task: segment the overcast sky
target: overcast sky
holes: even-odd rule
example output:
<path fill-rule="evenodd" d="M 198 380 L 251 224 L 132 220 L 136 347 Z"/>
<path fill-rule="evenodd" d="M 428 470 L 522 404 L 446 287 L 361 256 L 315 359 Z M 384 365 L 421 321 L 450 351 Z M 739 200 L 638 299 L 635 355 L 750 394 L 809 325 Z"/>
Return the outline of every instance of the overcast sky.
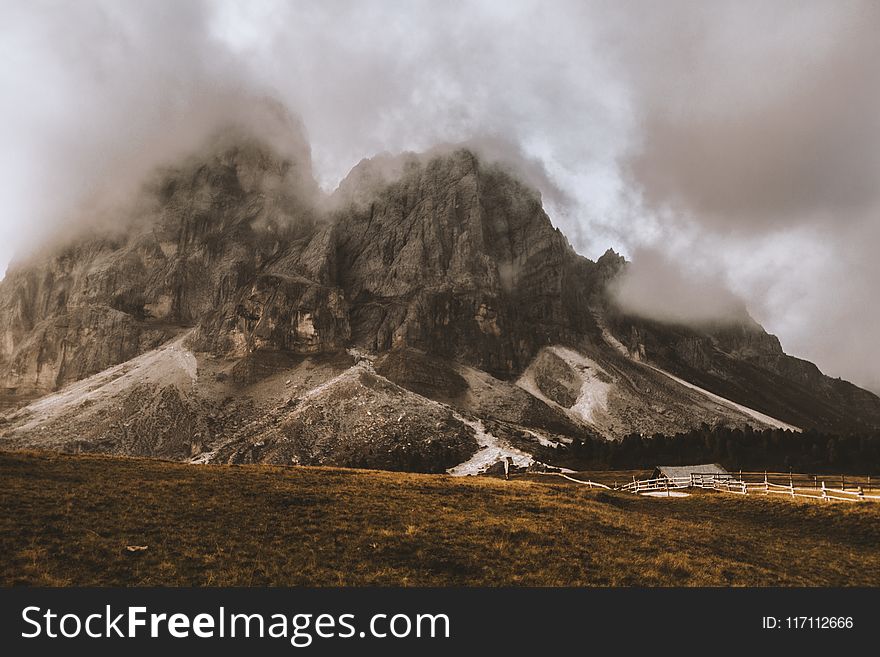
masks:
<path fill-rule="evenodd" d="M 242 99 L 265 94 L 278 98 L 305 123 L 318 181 L 329 191 L 360 159 L 382 151 L 423 150 L 437 143 L 489 138 L 509 142 L 546 171 L 545 208 L 580 253 L 595 258 L 610 246 L 637 261 L 626 299 L 646 313 L 689 320 L 724 313 L 740 299 L 790 353 L 813 360 L 828 373 L 880 390 L 880 356 L 874 346 L 880 324 L 880 258 L 880 3 L 835 1 L 689 2 L 487 2 L 188 1 L 184 0 L 47 2 L 0 0 L 0 174 L 4 200 L 0 221 L 0 272 L 14 254 L 70 222 L 86 196 L 128 189 L 154 166 L 195 147 L 210 129 L 246 104 Z"/>

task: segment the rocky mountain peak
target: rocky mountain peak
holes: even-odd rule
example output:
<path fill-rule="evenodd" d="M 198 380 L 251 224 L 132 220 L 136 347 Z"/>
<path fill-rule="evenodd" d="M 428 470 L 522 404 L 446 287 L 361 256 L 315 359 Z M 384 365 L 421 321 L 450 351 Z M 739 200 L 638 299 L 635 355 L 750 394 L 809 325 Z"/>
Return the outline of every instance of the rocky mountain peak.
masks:
<path fill-rule="evenodd" d="M 595 262 L 578 255 L 544 210 L 539 192 L 504 167 L 467 148 L 441 148 L 422 154 L 382 155 L 359 162 L 329 198 L 317 189 L 305 140 L 287 130 L 283 140 L 231 128 L 218 133 L 200 152 L 156 173 L 134 204 L 127 228 L 105 236 L 92 231 L 11 271 L 0 285 L 0 384 L 13 405 L 92 377 L 108 390 L 108 404 L 125 405 L 118 395 L 136 396 L 138 412 L 162 415 L 161 407 L 183 409 L 180 432 L 218 433 L 213 442 L 180 435 L 167 447 L 150 446 L 139 433 L 137 452 L 179 455 L 217 443 L 227 459 L 295 459 L 299 462 L 325 462 L 321 451 L 343 426 L 358 432 L 357 464 L 385 462 L 377 446 L 395 452 L 395 463 L 419 463 L 419 469 L 436 470 L 424 454 L 457 460 L 493 430 L 528 441 L 535 431 L 560 432 L 572 440 L 585 433 L 619 437 L 633 431 L 675 431 L 705 423 L 842 428 L 880 425 L 880 400 L 869 393 L 823 376 L 813 365 L 785 356 L 777 340 L 751 320 L 720 326 L 670 326 L 622 314 L 607 294 L 607 285 L 627 267 L 625 259 L 610 249 Z M 278 443 L 270 450 L 255 447 L 258 439 L 234 424 L 220 426 L 199 414 L 222 399 L 286 392 L 285 376 L 301 385 L 307 402 L 279 398 L 252 413 L 279 420 L 283 430 L 253 420 Z M 166 402 L 154 409 L 140 390 L 113 383 L 126 371 Z M 331 419 L 333 407 L 355 415 L 367 403 L 383 419 Z M 100 421 L 94 431 L 119 449 L 135 449 Z M 427 451 L 414 456 L 398 443 L 415 430 Z M 174 389 L 163 386 L 158 364 L 174 372 Z M 431 433 L 455 448 L 433 452 Z M 30 419 L 15 431 L 29 445 Z M 420 416 L 412 425 L 403 420 L 411 410 Z M 336 442 L 328 454 L 348 454 Z M 60 409 L 57 426 L 71 426 Z"/>

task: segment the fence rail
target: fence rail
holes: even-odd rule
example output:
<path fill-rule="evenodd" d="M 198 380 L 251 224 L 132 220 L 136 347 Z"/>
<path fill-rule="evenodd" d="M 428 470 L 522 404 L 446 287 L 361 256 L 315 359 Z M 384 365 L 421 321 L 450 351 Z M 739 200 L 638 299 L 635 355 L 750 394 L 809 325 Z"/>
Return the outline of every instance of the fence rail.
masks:
<path fill-rule="evenodd" d="M 860 481 L 859 485 L 846 488 L 845 477 L 839 477 L 843 487 L 835 488 L 827 485 L 825 479 L 819 480 L 817 476 L 773 473 L 774 476 L 786 476 L 789 480 L 787 484 L 770 481 L 771 473 L 740 473 L 738 479 L 730 474 L 714 474 L 692 473 L 688 476 L 674 477 L 662 477 L 650 479 L 635 480 L 617 488 L 619 490 L 638 494 L 657 491 L 670 491 L 678 489 L 693 488 L 707 489 L 743 495 L 785 495 L 789 497 L 828 501 L 832 500 L 849 502 L 872 501 L 880 501 L 880 494 L 871 494 L 874 488 L 868 487 L 869 493 L 865 493 L 866 484 Z M 795 486 L 795 476 L 799 482 L 804 478 L 809 479 L 813 486 Z M 763 481 L 745 481 L 745 475 L 751 478 L 757 474 L 761 474 Z"/>
<path fill-rule="evenodd" d="M 860 476 L 831 474 L 810 474 L 786 472 L 740 472 L 736 474 L 736 478 L 752 483 L 763 483 L 765 476 L 770 482 L 781 481 L 785 485 L 792 484 L 797 487 L 820 489 L 822 481 L 825 481 L 827 487 L 837 488 L 843 490 L 861 488 L 865 491 L 880 491 L 880 480 L 876 476 L 864 475 Z"/>
<path fill-rule="evenodd" d="M 559 472 L 538 472 L 537 474 L 548 476 L 558 476 L 576 483 L 586 485 L 590 488 L 600 488 L 608 490 L 613 490 L 610 486 L 589 480 L 584 481 L 570 476 L 567 474 Z"/>

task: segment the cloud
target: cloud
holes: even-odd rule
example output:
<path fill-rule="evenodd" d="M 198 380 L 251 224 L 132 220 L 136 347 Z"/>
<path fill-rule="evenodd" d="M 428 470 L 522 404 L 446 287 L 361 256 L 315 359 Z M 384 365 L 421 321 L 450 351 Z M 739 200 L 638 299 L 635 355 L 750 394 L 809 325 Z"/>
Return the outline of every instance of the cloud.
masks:
<path fill-rule="evenodd" d="M 474 143 L 504 162 L 513 162 L 541 190 L 549 214 L 581 253 L 596 258 L 610 245 L 634 259 L 632 272 L 662 270 L 664 280 L 687 284 L 695 276 L 745 300 L 752 315 L 781 336 L 784 345 L 832 372 L 864 382 L 880 380 L 880 358 L 871 355 L 880 310 L 870 297 L 880 278 L 874 255 L 880 206 L 880 4 L 868 1 L 694 2 L 486 0 L 440 3 L 426 0 L 361 2 L 339 0 L 238 2 L 230 0 L 85 0 L 75 3 L 33 2 L 0 4 L 0 171 L 6 191 L 0 225 L 0 269 L 12 253 L 56 233 L 96 198 L 123 198 L 150 168 L 194 148 L 216 125 L 231 119 L 259 126 L 268 124 L 253 99 L 275 97 L 303 121 L 318 182 L 329 192 L 360 159 L 382 152 L 424 151 L 438 144 Z M 851 317 L 845 342 L 828 337 Z M 718 296 L 695 294 L 707 311 Z M 646 313 L 662 311 L 635 294 Z"/>
<path fill-rule="evenodd" d="M 880 44 L 880 6 L 876 3 L 751 3 L 714 13 L 695 11 L 677 43 L 645 39 L 635 53 L 647 63 L 638 69 L 641 147 L 628 159 L 628 172 L 650 205 L 669 205 L 716 229 L 769 232 L 782 226 L 827 221 L 832 213 L 838 221 L 853 221 L 877 205 L 880 164 Z M 675 12 L 653 30 L 672 32 Z"/>
<path fill-rule="evenodd" d="M 880 235 L 880 62 L 880 5 L 870 2 L 742 3 L 718 5 L 664 4 L 662 12 L 645 12 L 635 26 L 640 36 L 621 52 L 623 70 L 628 71 L 638 113 L 638 144 L 623 157 L 621 171 L 638 211 L 653 218 L 655 233 L 652 242 L 677 261 L 708 260 L 719 278 L 748 301 L 750 311 L 772 331 L 779 333 L 787 350 L 817 362 L 825 370 L 880 391 L 880 358 L 874 353 L 874 327 L 880 322 L 880 306 L 872 302 L 880 277 L 875 253 Z"/>
<path fill-rule="evenodd" d="M 149 3 L 87 2 L 79 3 L 28 3 L 4 7 L 5 55 L 0 71 L 3 93 L 0 107 L 5 145 L 0 170 L 13 189 L 2 225 L 3 236 L 21 252 L 101 214 L 111 214 L 131 196 L 157 166 L 171 163 L 195 150 L 221 125 L 238 124 L 271 136 L 277 148 L 283 152 L 297 135 L 296 121 L 265 101 L 262 87 L 253 83 L 247 69 L 205 29 L 210 17 L 206 3 L 157 1 Z"/>
<path fill-rule="evenodd" d="M 659 250 L 640 248 L 632 253 L 632 262 L 628 263 L 621 275 L 611 282 L 610 290 L 617 304 L 622 310 L 661 322 L 691 325 L 703 325 L 726 321 L 742 321 L 748 318 L 745 303 L 731 291 L 714 271 L 705 271 L 687 264 L 674 262 Z"/>
<path fill-rule="evenodd" d="M 302 119 L 310 136 L 317 178 L 330 191 L 357 161 L 383 151 L 422 151 L 441 143 L 507 144 L 521 153 L 530 171 L 545 170 L 543 190 L 559 221 L 581 249 L 599 252 L 606 241 L 581 228 L 580 204 L 558 190 L 576 189 L 578 194 L 604 194 L 621 130 L 616 127 L 627 120 L 622 99 L 590 36 L 593 26 L 576 3 L 570 7 L 581 20 L 572 21 L 534 1 L 514 4 L 491 2 L 441 4 L 430 2 L 238 2 L 85 0 L 74 5 L 43 2 L 3 6 L 4 58 L 0 63 L 1 117 L 5 149 L 0 154 L 0 172 L 15 190 L 2 224 L 4 243 L 18 247 L 41 240 L 74 217 L 85 199 L 126 194 L 150 168 L 190 150 L 225 118 L 247 113 L 245 98 L 276 97 Z"/>

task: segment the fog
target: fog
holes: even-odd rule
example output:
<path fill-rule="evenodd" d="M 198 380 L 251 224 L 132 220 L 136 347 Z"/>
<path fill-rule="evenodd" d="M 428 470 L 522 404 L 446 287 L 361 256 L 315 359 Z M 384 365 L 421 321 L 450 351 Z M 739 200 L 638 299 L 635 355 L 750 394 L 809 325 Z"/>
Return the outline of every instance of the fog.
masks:
<path fill-rule="evenodd" d="M 620 299 L 636 312 L 668 321 L 709 321 L 747 310 L 795 354 L 813 360 L 827 372 L 880 390 L 880 359 L 872 349 L 880 312 L 875 290 L 880 281 L 880 67 L 880 4 L 863 2 L 496 2 L 233 2 L 86 0 L 75 3 L 0 1 L 0 173 L 4 181 L 4 205 L 0 220 L 0 271 L 12 257 L 127 197 L 151 169 L 193 150 L 214 128 L 231 120 L 264 128 L 275 120 L 255 109 L 273 97 L 299 119 L 308 137 L 315 176 L 329 192 L 360 159 L 382 152 L 423 151 L 441 143 L 471 142 L 505 160 L 520 159 L 520 168 L 543 193 L 546 210 L 579 252 L 594 258 L 611 246 L 633 259 Z M 283 145 L 283 120 L 272 139 Z"/>
<path fill-rule="evenodd" d="M 743 300 L 730 291 L 715 272 L 697 267 L 693 268 L 674 261 L 658 250 L 638 248 L 631 254 L 632 261 L 628 265 L 625 273 L 611 282 L 611 290 L 621 308 L 625 311 L 665 322 L 699 325 L 711 323 L 720 319 L 743 320 L 747 319 L 747 310 Z"/>

